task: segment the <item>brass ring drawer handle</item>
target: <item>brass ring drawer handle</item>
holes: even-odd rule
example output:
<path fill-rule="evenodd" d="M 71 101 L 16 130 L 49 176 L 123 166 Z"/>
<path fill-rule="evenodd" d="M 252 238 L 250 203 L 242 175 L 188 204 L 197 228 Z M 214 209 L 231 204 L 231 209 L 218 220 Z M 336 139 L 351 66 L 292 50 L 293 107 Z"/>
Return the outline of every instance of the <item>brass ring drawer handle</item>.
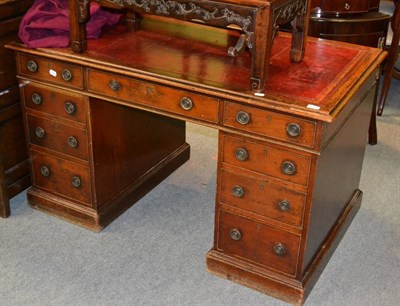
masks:
<path fill-rule="evenodd" d="M 244 148 L 237 148 L 235 151 L 235 156 L 237 160 L 242 161 L 246 161 L 249 157 L 248 151 Z"/>
<path fill-rule="evenodd" d="M 345 3 L 344 8 L 346 9 L 344 10 L 349 10 L 351 6 L 350 5 L 349 3 Z"/>
<path fill-rule="evenodd" d="M 233 196 L 234 196 L 238 198 L 242 198 L 244 195 L 244 191 L 243 187 L 239 186 L 240 185 L 236 185 L 232 187 L 232 192 Z"/>
<path fill-rule="evenodd" d="M 182 108 L 183 109 L 187 111 L 191 110 L 193 108 L 194 104 L 192 100 L 188 97 L 184 97 L 180 100 L 180 104 Z"/>
<path fill-rule="evenodd" d="M 50 170 L 47 166 L 43 165 L 42 167 L 41 165 L 40 171 L 43 176 L 46 177 L 50 176 Z"/>
<path fill-rule="evenodd" d="M 232 240 L 239 241 L 242 237 L 242 235 L 239 229 L 235 228 L 230 230 L 230 236 Z"/>
<path fill-rule="evenodd" d="M 289 201 L 285 200 L 281 200 L 278 204 L 278 205 L 280 209 L 280 210 L 284 211 L 288 211 L 291 207 L 291 205 Z"/>
<path fill-rule="evenodd" d="M 62 79 L 65 81 L 69 82 L 71 81 L 73 76 L 71 71 L 67 69 L 63 69 L 62 74 Z"/>
<path fill-rule="evenodd" d="M 35 132 L 36 136 L 40 138 L 44 138 L 46 134 L 44 129 L 41 127 L 36 127 Z"/>
<path fill-rule="evenodd" d="M 239 111 L 236 116 L 236 120 L 239 124 L 246 125 L 250 122 L 250 114 L 246 112 L 242 111 Z"/>
<path fill-rule="evenodd" d="M 71 179 L 71 183 L 73 187 L 78 188 L 81 186 L 81 180 L 79 176 L 73 176 Z"/>
<path fill-rule="evenodd" d="M 66 101 L 68 102 L 65 102 L 64 108 L 67 113 L 71 115 L 73 115 L 76 111 L 76 107 L 74 103 L 72 102 Z"/>
<path fill-rule="evenodd" d="M 292 175 L 296 173 L 296 166 L 293 162 L 289 161 L 284 161 L 281 168 L 283 172 L 284 173 L 288 175 Z"/>
<path fill-rule="evenodd" d="M 33 60 L 29 60 L 27 63 L 27 69 L 31 72 L 35 73 L 38 69 L 38 67 L 37 63 Z"/>
<path fill-rule="evenodd" d="M 68 145 L 73 148 L 79 147 L 78 146 L 78 141 L 74 136 L 70 136 L 69 138 L 68 136 Z"/>
<path fill-rule="evenodd" d="M 274 249 L 274 253 L 280 256 L 284 255 L 285 253 L 286 255 L 286 248 L 283 244 L 279 243 L 275 245 L 273 249 Z"/>
<path fill-rule="evenodd" d="M 300 126 L 296 123 L 291 123 L 287 125 L 287 130 L 286 128 L 288 135 L 289 135 L 293 137 L 298 137 L 300 134 L 301 130 Z"/>
<path fill-rule="evenodd" d="M 122 86 L 121 85 L 118 81 L 114 80 L 110 80 L 109 82 L 109 86 L 111 90 L 115 91 L 119 91 L 120 90 Z"/>
<path fill-rule="evenodd" d="M 42 96 L 41 95 L 37 93 L 33 93 L 31 99 L 33 103 L 37 105 L 41 105 L 43 102 Z"/>

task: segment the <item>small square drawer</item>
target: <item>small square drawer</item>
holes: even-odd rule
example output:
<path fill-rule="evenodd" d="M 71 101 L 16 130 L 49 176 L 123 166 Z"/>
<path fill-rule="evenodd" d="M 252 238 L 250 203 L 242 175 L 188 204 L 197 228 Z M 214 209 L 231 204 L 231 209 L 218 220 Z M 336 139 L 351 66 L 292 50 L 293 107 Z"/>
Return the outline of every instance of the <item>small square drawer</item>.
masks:
<path fill-rule="evenodd" d="M 83 71 L 82 67 L 63 62 L 22 53 L 18 53 L 19 69 L 19 74 L 22 76 L 27 77 L 46 82 L 72 88 L 83 89 Z"/>
<path fill-rule="evenodd" d="M 133 78 L 124 77 L 117 75 L 110 74 L 90 69 L 88 69 L 88 91 L 106 96 L 131 102 L 145 105 L 177 114 L 209 122 L 218 123 L 218 112 L 219 106 L 218 99 L 180 90 L 169 88 L 165 86 L 143 82 Z"/>
<path fill-rule="evenodd" d="M 30 143 L 44 147 L 48 149 L 57 151 L 78 158 L 85 160 L 88 160 L 88 150 L 87 131 L 83 129 L 79 129 L 74 127 L 31 115 L 27 115 L 27 119 Z"/>
<path fill-rule="evenodd" d="M 31 109 L 40 111 L 77 122 L 86 123 L 87 101 L 87 97 L 77 94 L 52 88 L 48 86 L 44 87 L 26 82 L 22 82 L 21 87 L 23 91 L 25 106 Z"/>
<path fill-rule="evenodd" d="M 287 274 L 295 275 L 297 266 L 300 241 L 300 236 L 277 229 L 273 227 L 236 215 L 220 210 L 217 243 L 217 248 L 225 253 L 240 257 Z"/>
<path fill-rule="evenodd" d="M 316 124 L 315 122 L 286 115 L 233 103 L 225 102 L 224 117 L 223 122 L 224 126 L 231 127 L 252 133 L 308 147 L 313 147 L 315 142 Z"/>
<path fill-rule="evenodd" d="M 57 194 L 88 205 L 91 203 L 90 172 L 88 167 L 44 154 L 35 151 L 31 151 L 32 164 L 33 182 L 34 186 L 43 189 L 52 193 Z"/>
<path fill-rule="evenodd" d="M 307 186 L 308 182 L 311 164 L 311 158 L 309 157 L 293 153 L 270 146 L 223 134 L 222 138 L 223 144 L 223 162 L 270 176 L 305 186 Z"/>
<path fill-rule="evenodd" d="M 220 195 L 220 201 L 226 204 L 263 216 L 300 228 L 302 224 L 306 195 L 302 193 L 296 192 L 271 182 L 265 179 L 261 179 L 238 174 L 225 170 L 221 170 Z"/>

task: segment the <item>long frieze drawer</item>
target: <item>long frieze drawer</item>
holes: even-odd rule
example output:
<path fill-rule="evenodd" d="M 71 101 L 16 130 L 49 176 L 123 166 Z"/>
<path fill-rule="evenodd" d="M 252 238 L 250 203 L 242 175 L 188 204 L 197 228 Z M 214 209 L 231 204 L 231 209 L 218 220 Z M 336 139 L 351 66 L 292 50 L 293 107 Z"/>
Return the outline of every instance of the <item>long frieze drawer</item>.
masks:
<path fill-rule="evenodd" d="M 26 82 L 21 82 L 21 87 L 23 91 L 25 106 L 29 108 L 47 113 L 77 122 L 86 123 L 87 99 L 85 96 L 64 91 L 49 87 L 50 86 L 44 87 Z"/>
<path fill-rule="evenodd" d="M 268 111 L 233 103 L 227 102 L 225 103 L 223 124 L 228 127 L 232 127 L 238 129 L 265 136 L 309 147 L 313 147 L 315 142 L 316 124 L 315 122 L 290 116 Z"/>
<path fill-rule="evenodd" d="M 73 88 L 83 89 L 83 71 L 82 67 L 63 62 L 34 56 L 22 53 L 18 53 L 19 67 L 18 67 L 20 75 L 38 80 Z"/>
<path fill-rule="evenodd" d="M 180 90 L 174 89 L 164 86 L 143 82 L 136 79 L 114 75 L 90 69 L 88 69 L 88 90 L 91 92 L 123 100 L 146 105 L 174 113 L 214 123 L 218 123 L 218 99 L 213 98 Z"/>
<path fill-rule="evenodd" d="M 61 195 L 82 203 L 87 204 L 91 204 L 90 172 L 88 167 L 44 154 L 35 151 L 31 151 L 32 164 L 33 180 L 34 186 L 43 189 L 52 193 Z"/>
<path fill-rule="evenodd" d="M 225 253 L 240 257 L 262 265 L 291 275 L 295 275 L 297 266 L 300 240 L 300 236 L 280 230 L 271 226 L 220 210 L 218 235 L 217 240 L 217 248 Z"/>
<path fill-rule="evenodd" d="M 63 153 L 78 158 L 85 160 L 88 160 L 88 149 L 87 132 L 86 130 L 77 128 L 54 121 L 31 115 L 27 115 L 28 126 L 30 143 Z"/>
<path fill-rule="evenodd" d="M 311 162 L 311 158 L 309 157 L 283 150 L 277 148 L 230 136 L 223 135 L 223 162 L 263 174 L 281 179 L 297 184 L 307 186 L 309 177 Z"/>
<path fill-rule="evenodd" d="M 273 183 L 267 180 L 237 174 L 226 170 L 221 170 L 220 195 L 220 201 L 226 204 L 263 216 L 291 225 L 301 228 L 302 224 L 306 195 L 302 193 L 296 192 Z"/>

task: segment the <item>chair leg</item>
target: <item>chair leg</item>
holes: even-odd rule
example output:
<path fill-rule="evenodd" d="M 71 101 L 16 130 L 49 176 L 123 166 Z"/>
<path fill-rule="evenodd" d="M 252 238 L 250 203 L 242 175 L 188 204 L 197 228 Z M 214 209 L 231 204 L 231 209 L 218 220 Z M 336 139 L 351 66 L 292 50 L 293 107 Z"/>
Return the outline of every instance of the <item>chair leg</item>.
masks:
<path fill-rule="evenodd" d="M 377 116 L 381 116 L 385 105 L 390 86 L 394 71 L 395 64 L 396 64 L 399 53 L 398 47 L 399 43 L 400 25 L 400 4 L 396 2 L 396 7 L 391 23 L 391 27 L 393 31 L 393 36 L 386 65 L 386 70 L 384 78 L 382 90 L 378 107 Z"/>
<path fill-rule="evenodd" d="M 392 53 L 392 46 L 389 55 L 389 57 L 386 64 L 387 66 L 386 71 L 384 77 L 382 89 L 378 106 L 377 115 L 380 116 L 382 115 L 383 111 L 386 101 L 394 71 L 394 65 L 396 64 L 397 56 L 398 56 L 397 51 L 398 37 L 397 39 L 397 43 L 395 46 L 395 51 L 394 49 Z"/>

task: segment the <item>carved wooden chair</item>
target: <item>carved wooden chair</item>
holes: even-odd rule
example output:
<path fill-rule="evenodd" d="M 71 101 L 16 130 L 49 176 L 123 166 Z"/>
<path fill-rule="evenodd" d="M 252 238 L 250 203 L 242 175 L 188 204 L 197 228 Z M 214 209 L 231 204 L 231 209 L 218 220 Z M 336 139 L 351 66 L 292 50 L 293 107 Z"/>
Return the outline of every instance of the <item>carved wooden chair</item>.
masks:
<path fill-rule="evenodd" d="M 399 47 L 400 25 L 400 0 L 393 0 L 395 6 L 390 25 L 393 33 L 392 39 L 390 44 L 389 55 L 386 62 L 385 67 L 385 72 L 381 94 L 378 106 L 377 115 L 380 116 L 382 115 L 385 104 L 390 86 L 393 77 L 396 72 L 395 66 L 398 59 L 400 50 Z M 396 73 L 399 74 L 399 72 Z"/>
<path fill-rule="evenodd" d="M 273 41 L 278 31 L 280 25 L 292 21 L 293 25 L 293 34 L 290 58 L 294 62 L 302 61 L 305 51 L 306 37 L 308 28 L 309 0 L 183 0 L 70 0 L 69 5 L 70 13 L 71 47 L 74 52 L 84 52 L 86 48 L 86 23 L 90 17 L 89 6 L 91 1 L 97 2 L 102 6 L 119 9 L 127 9 L 127 23 L 130 30 L 138 30 L 140 23 L 140 13 L 164 16 L 181 20 L 199 22 L 209 26 L 220 27 L 235 26 L 240 28 L 241 34 L 236 46 L 229 48 L 228 52 L 229 56 L 237 56 L 246 46 L 250 50 L 252 58 L 250 83 L 253 91 L 263 93 L 268 75 L 268 69 Z"/>

